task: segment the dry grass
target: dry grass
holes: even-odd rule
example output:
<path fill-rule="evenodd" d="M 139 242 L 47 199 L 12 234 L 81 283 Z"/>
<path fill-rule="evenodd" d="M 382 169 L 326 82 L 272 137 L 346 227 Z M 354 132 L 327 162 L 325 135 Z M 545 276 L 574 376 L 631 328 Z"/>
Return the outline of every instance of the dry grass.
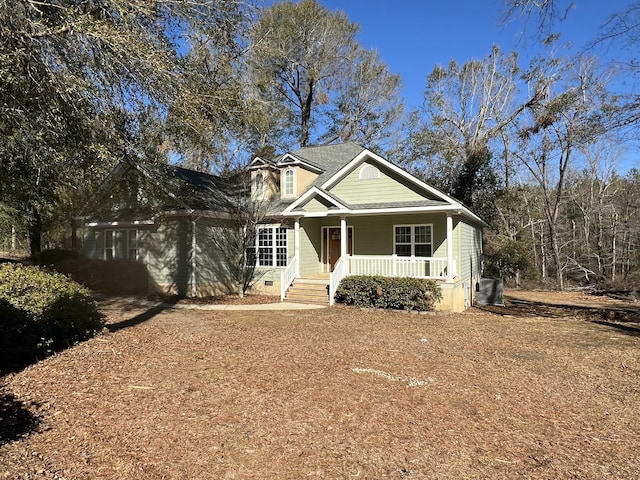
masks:
<path fill-rule="evenodd" d="M 130 321 L 146 310 L 113 304 L 105 308 L 113 331 L 2 379 L 1 386 L 5 393 L 5 424 L 9 413 L 25 431 L 22 437 L 5 438 L 0 446 L 0 478 L 148 479 L 449 478 L 601 478 L 640 479 L 640 354 L 636 324 L 599 324 L 571 316 L 571 308 L 555 318 L 527 314 L 501 315 L 475 309 L 460 315 L 421 315 L 336 308 L 317 311 L 245 312 L 157 311 Z"/>

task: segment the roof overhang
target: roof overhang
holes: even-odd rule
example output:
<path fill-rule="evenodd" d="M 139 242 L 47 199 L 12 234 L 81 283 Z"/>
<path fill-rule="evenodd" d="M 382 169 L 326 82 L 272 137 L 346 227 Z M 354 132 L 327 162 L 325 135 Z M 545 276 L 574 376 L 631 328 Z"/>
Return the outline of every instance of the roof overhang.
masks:
<path fill-rule="evenodd" d="M 299 166 L 308 170 L 314 173 L 321 174 L 324 170 L 306 160 L 291 153 L 285 153 L 276 164 L 278 167 L 295 166 Z"/>
<path fill-rule="evenodd" d="M 276 165 L 272 161 L 263 159 L 257 155 L 248 165 L 248 170 L 257 170 L 267 168 L 274 170 L 278 169 Z"/>
<path fill-rule="evenodd" d="M 328 212 L 335 213 L 343 213 L 348 211 L 348 207 L 337 199 L 336 197 L 321 189 L 315 186 L 308 190 L 300 197 L 292 203 L 283 211 L 283 215 L 287 216 L 297 208 L 301 207 L 314 197 L 318 196 L 322 198 L 333 206 L 328 209 Z M 317 214 L 325 212 L 306 212 L 309 216 L 313 213 Z M 298 210 L 296 215 L 292 216 L 300 216 L 301 211 Z M 324 214 L 319 216 L 325 216 Z"/>

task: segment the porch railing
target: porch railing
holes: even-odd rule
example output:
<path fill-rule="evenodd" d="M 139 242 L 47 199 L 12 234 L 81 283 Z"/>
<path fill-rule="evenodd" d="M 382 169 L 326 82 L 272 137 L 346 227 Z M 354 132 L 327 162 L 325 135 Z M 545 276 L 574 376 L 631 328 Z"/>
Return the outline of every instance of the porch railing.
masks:
<path fill-rule="evenodd" d="M 447 269 L 451 268 L 452 273 L 451 277 L 455 276 L 457 267 L 455 258 L 449 267 L 446 257 L 409 257 L 393 255 L 352 255 L 347 258 L 349 275 L 378 275 L 390 277 L 411 277 L 443 280 L 447 278 Z"/>
<path fill-rule="evenodd" d="M 349 274 L 348 268 L 349 266 L 349 256 L 345 257 L 344 256 L 339 258 L 334 265 L 333 270 L 329 276 L 329 304 L 332 305 L 334 304 L 334 295 L 342 278 Z"/>
<path fill-rule="evenodd" d="M 280 298 L 282 302 L 285 297 L 287 289 L 291 286 L 296 276 L 296 272 L 298 271 L 298 257 L 294 256 L 289 264 L 281 272 L 281 276 L 280 283 L 281 291 Z"/>

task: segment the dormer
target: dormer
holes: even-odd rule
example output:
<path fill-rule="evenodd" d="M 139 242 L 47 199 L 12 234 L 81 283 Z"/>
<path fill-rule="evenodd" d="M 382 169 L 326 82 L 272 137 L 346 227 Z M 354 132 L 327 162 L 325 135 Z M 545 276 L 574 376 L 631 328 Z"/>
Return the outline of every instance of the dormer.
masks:
<path fill-rule="evenodd" d="M 249 169 L 251 176 L 251 195 L 253 200 L 258 201 L 267 201 L 277 197 L 279 192 L 280 178 L 280 172 L 273 162 L 257 157 L 249 164 Z"/>
<path fill-rule="evenodd" d="M 280 174 L 281 198 L 286 199 L 293 199 L 297 198 L 305 192 L 313 183 L 323 170 L 309 161 L 287 152 L 275 165 L 279 168 Z"/>

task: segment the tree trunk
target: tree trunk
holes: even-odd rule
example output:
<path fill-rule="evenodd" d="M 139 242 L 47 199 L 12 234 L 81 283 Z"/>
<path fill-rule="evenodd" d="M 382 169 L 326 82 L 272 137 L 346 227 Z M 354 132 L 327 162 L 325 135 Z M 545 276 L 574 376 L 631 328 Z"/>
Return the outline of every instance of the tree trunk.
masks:
<path fill-rule="evenodd" d="M 31 256 L 34 256 L 42 250 L 42 219 L 39 211 L 36 207 L 32 207 L 32 218 L 29 220 L 28 229 Z"/>
<path fill-rule="evenodd" d="M 313 100 L 314 87 L 314 83 L 310 81 L 309 86 L 309 93 L 308 95 L 301 104 L 301 129 L 300 146 L 304 147 L 308 145 L 310 137 L 310 123 Z"/>
<path fill-rule="evenodd" d="M 11 230 L 11 250 L 14 251 L 17 249 L 17 231 L 14 225 L 12 225 Z"/>
<path fill-rule="evenodd" d="M 540 236 L 541 261 L 541 271 L 542 281 L 546 280 L 546 255 L 545 246 L 544 225 L 542 224 L 541 223 Z"/>
<path fill-rule="evenodd" d="M 612 236 L 612 252 L 611 281 L 615 283 L 616 277 L 616 264 L 617 260 L 616 249 L 616 241 L 617 229 L 618 215 L 616 211 L 613 215 Z"/>

